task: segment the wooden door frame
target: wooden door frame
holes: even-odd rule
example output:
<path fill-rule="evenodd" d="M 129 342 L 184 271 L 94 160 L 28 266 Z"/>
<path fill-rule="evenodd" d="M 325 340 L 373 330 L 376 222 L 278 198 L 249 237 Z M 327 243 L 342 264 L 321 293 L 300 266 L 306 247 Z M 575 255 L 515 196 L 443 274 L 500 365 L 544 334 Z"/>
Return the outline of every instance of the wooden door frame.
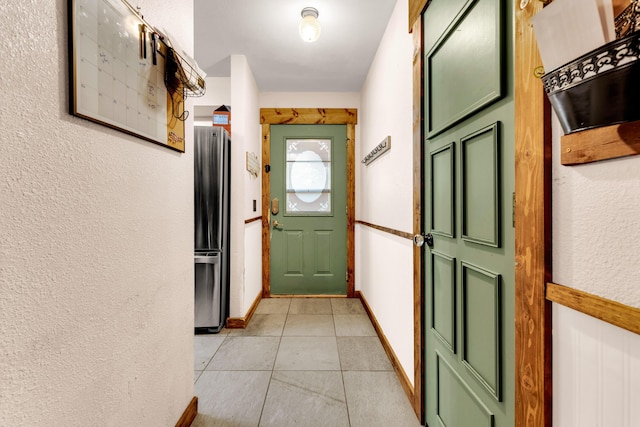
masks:
<path fill-rule="evenodd" d="M 273 124 L 290 125 L 295 124 L 328 125 L 335 124 L 346 125 L 347 131 L 347 180 L 346 184 L 347 200 L 347 297 L 354 298 L 355 236 L 355 127 L 357 123 L 357 109 L 289 108 L 260 108 L 260 122 L 262 126 L 262 281 L 262 298 L 271 298 L 270 285 L 270 214 L 270 175 L 267 171 L 267 167 L 270 163 L 271 134 L 270 129 Z"/>
<path fill-rule="evenodd" d="M 535 71 L 542 65 L 530 20 L 545 4 L 541 1 L 514 1 L 515 17 L 514 111 L 515 115 L 515 287 L 515 427 L 548 427 L 552 424 L 551 305 L 545 298 L 545 287 L 551 276 L 551 144 L 550 107 L 541 82 Z M 423 147 L 422 72 L 423 64 L 422 15 L 431 0 L 409 0 L 409 32 L 414 32 L 414 98 L 413 130 L 414 135 L 414 233 L 421 233 Z M 414 351 L 415 371 L 414 408 L 420 418 L 424 420 L 424 340 L 423 333 L 424 297 L 423 292 L 424 266 L 420 248 L 414 248 L 414 318 L 415 330 Z"/>

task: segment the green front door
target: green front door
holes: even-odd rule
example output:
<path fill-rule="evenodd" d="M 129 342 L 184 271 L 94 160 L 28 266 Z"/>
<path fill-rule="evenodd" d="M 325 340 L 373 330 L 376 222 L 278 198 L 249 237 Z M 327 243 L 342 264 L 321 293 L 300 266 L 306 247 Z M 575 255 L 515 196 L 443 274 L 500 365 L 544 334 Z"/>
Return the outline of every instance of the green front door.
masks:
<path fill-rule="evenodd" d="M 275 295 L 301 295 L 318 294 L 345 295 L 347 291 L 346 269 L 347 265 L 347 209 L 346 179 L 347 175 L 346 125 L 271 125 L 270 179 L 271 213 L 270 236 L 270 292 Z"/>
<path fill-rule="evenodd" d="M 425 271 L 424 291 L 425 299 L 425 369 L 426 417 L 429 427 L 512 427 L 514 423 L 514 232 L 512 220 L 512 200 L 514 187 L 513 38 L 513 2 L 501 0 L 432 0 L 423 15 L 424 41 L 425 182 L 424 193 Z"/>

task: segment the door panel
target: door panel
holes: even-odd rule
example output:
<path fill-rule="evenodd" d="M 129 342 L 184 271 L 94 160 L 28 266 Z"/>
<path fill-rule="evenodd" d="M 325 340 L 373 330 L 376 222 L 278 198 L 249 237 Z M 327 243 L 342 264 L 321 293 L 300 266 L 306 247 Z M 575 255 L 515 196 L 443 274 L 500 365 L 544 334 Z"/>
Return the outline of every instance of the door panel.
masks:
<path fill-rule="evenodd" d="M 270 290 L 272 294 L 347 294 L 346 269 L 347 264 L 346 237 L 347 226 L 346 203 L 346 125 L 271 125 L 271 163 L 270 192 L 271 198 L 283 201 L 278 213 L 271 212 L 270 243 Z"/>
<path fill-rule="evenodd" d="M 423 231 L 433 233 L 433 247 L 425 247 L 425 400 L 427 424 L 431 426 L 464 427 L 512 427 L 514 423 L 514 231 L 511 221 L 512 207 L 509 203 L 514 187 L 514 168 L 512 54 L 512 22 L 503 18 L 513 13 L 511 3 L 503 0 L 468 0 L 464 5 L 448 0 L 432 0 L 424 14 L 425 46 L 434 46 L 425 55 L 424 68 L 425 99 L 425 179 L 423 200 L 431 204 L 424 211 Z M 438 22 L 443 16 L 451 22 L 439 23 L 440 33 L 427 29 L 427 22 Z"/>
<path fill-rule="evenodd" d="M 500 0 L 477 0 L 468 2 L 463 14 L 457 18 L 440 38 L 432 50 L 427 53 L 425 63 L 429 70 L 429 74 L 425 75 L 426 83 L 425 94 L 428 106 L 426 110 L 427 136 L 432 137 L 497 100 L 503 96 L 502 61 L 502 48 L 501 27 L 496 23 L 501 22 L 502 9 Z"/>
<path fill-rule="evenodd" d="M 461 282 L 462 290 L 462 360 L 469 370 L 496 399 L 500 400 L 500 390 L 502 371 L 501 351 L 502 343 L 500 330 L 501 318 L 501 307 L 500 276 L 466 262 L 461 262 L 462 278 Z"/>
<path fill-rule="evenodd" d="M 462 209 L 462 236 L 465 240 L 496 247 L 500 244 L 500 231 L 501 227 L 500 206 L 501 202 L 500 191 L 500 153 L 499 122 L 461 139 Z"/>
<path fill-rule="evenodd" d="M 456 340 L 456 260 L 434 250 L 431 253 L 431 264 L 432 268 L 431 283 L 431 291 L 432 299 L 431 308 L 432 312 L 431 325 L 432 332 L 442 341 L 451 353 L 457 352 Z"/>
<path fill-rule="evenodd" d="M 295 276 L 302 277 L 303 273 L 303 255 L 304 237 L 303 239 L 304 232 L 301 230 L 288 230 L 281 232 L 284 236 L 284 241 L 285 245 L 283 253 L 286 254 L 286 262 L 285 275 L 289 277 L 293 277 Z"/>
<path fill-rule="evenodd" d="M 454 144 L 447 144 L 431 153 L 431 200 L 430 198 L 432 216 L 431 227 L 431 232 L 454 238 L 455 232 L 455 199 L 454 195 L 455 175 L 455 155 Z"/>
<path fill-rule="evenodd" d="M 437 391 L 438 391 L 436 420 L 438 424 L 434 422 L 431 426 L 436 425 L 450 427 L 472 426 L 475 427 L 494 427 L 495 417 L 468 385 L 457 373 L 455 369 L 450 365 L 446 361 L 440 354 L 436 353 L 437 365 Z"/>
<path fill-rule="evenodd" d="M 333 244 L 332 239 L 333 231 L 329 230 L 314 230 L 315 236 L 313 240 L 315 244 L 315 252 L 317 255 L 315 258 L 315 264 L 314 275 L 318 276 L 323 275 L 330 275 L 334 274 L 332 267 L 331 253 Z"/>
<path fill-rule="evenodd" d="M 424 39 L 424 52 L 429 52 L 443 35 L 446 34 L 446 30 L 455 20 L 455 16 L 462 11 L 468 0 L 450 0 L 447 2 L 432 2 L 428 5 L 429 13 L 425 14 L 423 23 Z"/>

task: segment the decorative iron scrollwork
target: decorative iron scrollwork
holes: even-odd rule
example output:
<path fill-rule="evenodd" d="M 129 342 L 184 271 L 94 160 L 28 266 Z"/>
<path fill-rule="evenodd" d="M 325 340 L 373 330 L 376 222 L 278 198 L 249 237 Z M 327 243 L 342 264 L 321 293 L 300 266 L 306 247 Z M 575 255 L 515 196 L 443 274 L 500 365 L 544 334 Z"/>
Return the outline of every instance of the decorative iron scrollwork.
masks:
<path fill-rule="evenodd" d="M 636 31 L 640 30 L 640 0 L 631 0 L 630 4 L 615 18 L 615 28 L 616 38 L 622 38 Z"/>

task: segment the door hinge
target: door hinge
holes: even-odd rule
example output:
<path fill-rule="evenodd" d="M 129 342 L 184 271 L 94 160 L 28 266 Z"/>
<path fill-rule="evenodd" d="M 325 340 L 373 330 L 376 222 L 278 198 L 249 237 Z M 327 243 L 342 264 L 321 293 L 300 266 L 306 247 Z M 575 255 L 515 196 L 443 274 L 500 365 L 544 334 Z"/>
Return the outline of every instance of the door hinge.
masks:
<path fill-rule="evenodd" d="M 514 191 L 512 194 L 512 224 L 515 229 L 515 220 L 516 214 L 515 216 L 516 206 L 516 196 Z"/>
<path fill-rule="evenodd" d="M 348 271 L 346 271 L 345 274 L 345 281 L 348 282 Z"/>

